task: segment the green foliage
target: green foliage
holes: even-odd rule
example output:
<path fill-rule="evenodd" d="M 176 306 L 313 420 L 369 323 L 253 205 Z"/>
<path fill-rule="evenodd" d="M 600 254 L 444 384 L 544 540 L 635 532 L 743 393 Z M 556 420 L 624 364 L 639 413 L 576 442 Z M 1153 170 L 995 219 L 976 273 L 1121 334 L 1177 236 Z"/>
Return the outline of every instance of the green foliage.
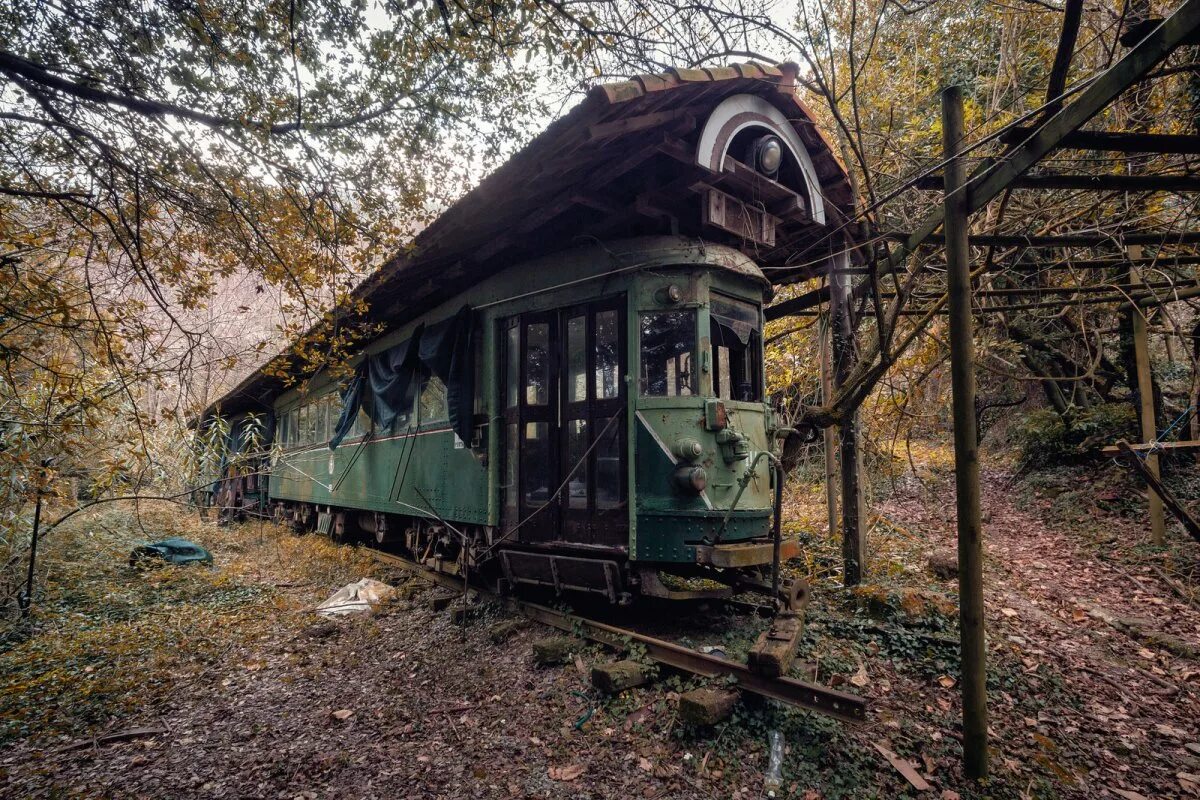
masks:
<path fill-rule="evenodd" d="M 1082 409 L 1075 409 L 1065 417 L 1050 409 L 1040 409 L 1027 415 L 1016 429 L 1016 436 L 1024 464 L 1035 469 L 1076 462 L 1095 455 L 1101 447 L 1114 443 L 1117 439 L 1131 437 L 1136 431 L 1137 417 L 1131 406 L 1125 403 L 1105 403 Z"/>

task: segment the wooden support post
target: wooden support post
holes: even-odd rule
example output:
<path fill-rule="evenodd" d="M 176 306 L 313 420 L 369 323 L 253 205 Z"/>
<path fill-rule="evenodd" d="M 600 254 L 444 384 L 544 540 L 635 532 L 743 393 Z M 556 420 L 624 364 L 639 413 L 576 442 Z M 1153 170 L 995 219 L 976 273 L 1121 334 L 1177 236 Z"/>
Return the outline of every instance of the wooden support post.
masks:
<path fill-rule="evenodd" d="M 1129 312 L 1131 317 L 1139 401 L 1139 416 L 1142 442 L 1150 443 L 1157 438 L 1157 430 L 1147 324 L 1144 309 L 1135 306 Z M 1156 546 L 1165 543 L 1165 519 L 1162 499 L 1157 492 L 1147 492 L 1152 541 Z M 1160 478 L 1159 457 L 1155 452 L 1145 458 L 1145 466 L 1155 479 Z M 1141 283 L 1141 272 L 1136 266 L 1129 266 L 1129 283 Z M 1142 255 L 1142 246 L 1132 245 L 1127 248 L 1127 256 L 1131 259 L 1139 259 Z"/>
<path fill-rule="evenodd" d="M 945 168 L 945 198 L 944 202 L 953 404 L 959 580 L 961 682 L 963 705 L 963 754 L 965 775 L 976 780 L 988 775 L 987 732 L 986 657 L 982 573 L 983 556 L 975 404 L 974 352 L 968 236 L 968 206 L 964 162 L 959 158 L 964 130 L 962 88 L 949 86 L 942 94 L 942 115 Z"/>
<path fill-rule="evenodd" d="M 839 498 L 837 480 L 837 434 L 833 426 L 823 428 L 825 476 L 825 484 L 828 532 L 830 537 L 836 536 L 838 529 Z M 829 405 L 833 395 L 833 382 L 831 364 L 831 352 L 832 344 L 830 336 L 831 329 L 829 316 L 824 315 L 819 322 L 820 374 L 822 397 L 822 404 Z"/>
<path fill-rule="evenodd" d="M 866 545 L 862 511 L 861 454 L 858 445 L 859 415 L 856 407 L 847 413 L 839 429 L 841 470 L 842 536 L 844 586 L 855 586 L 861 582 L 866 568 Z M 846 271 L 848 259 L 845 253 L 833 256 L 829 278 L 831 285 L 830 301 L 833 372 L 836 385 L 840 385 L 852 372 L 856 359 L 856 353 L 851 312 L 852 295 L 849 276 Z"/>

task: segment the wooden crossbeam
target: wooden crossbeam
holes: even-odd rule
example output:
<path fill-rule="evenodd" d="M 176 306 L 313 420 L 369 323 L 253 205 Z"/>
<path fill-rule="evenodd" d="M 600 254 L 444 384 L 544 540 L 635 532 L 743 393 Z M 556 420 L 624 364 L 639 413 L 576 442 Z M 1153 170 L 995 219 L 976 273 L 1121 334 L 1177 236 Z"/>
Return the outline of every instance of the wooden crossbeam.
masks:
<path fill-rule="evenodd" d="M 1157 443 L 1147 443 L 1127 444 L 1128 449 L 1137 452 L 1147 452 L 1151 450 L 1187 450 L 1200 448 L 1200 440 L 1185 440 Z M 1118 445 L 1110 445 L 1101 449 L 1102 456 L 1113 457 L 1122 454 L 1122 448 Z"/>
<path fill-rule="evenodd" d="M 1078 175 L 1048 173 L 1015 177 L 1008 186 L 1014 189 L 1150 192 L 1170 192 L 1187 193 L 1200 191 L 1200 176 L 1183 175 Z M 942 191 L 943 178 L 939 173 L 919 177 L 913 184 L 917 189 L 931 191 Z"/>
<path fill-rule="evenodd" d="M 1119 37 L 1120 44 L 1125 47 L 1131 47 L 1140 42 L 1153 30 L 1163 22 L 1162 18 L 1153 17 L 1131 23 Z M 1200 44 L 1200 32 L 1194 32 L 1185 39 L 1183 44 L 1192 45 Z"/>
<path fill-rule="evenodd" d="M 1136 453 L 1127 441 L 1121 439 L 1116 446 L 1121 454 L 1126 455 L 1130 466 L 1140 475 L 1154 493 L 1161 499 L 1163 503 L 1182 524 L 1191 536 L 1200 542 L 1200 523 L 1191 515 L 1187 509 L 1165 486 L 1146 464 L 1141 456 Z"/>
<path fill-rule="evenodd" d="M 1056 145 L 1056 149 L 1069 149 L 1132 153 L 1173 154 L 1200 154 L 1200 136 L 1176 134 L 1155 134 L 1115 131 L 1096 131 L 1080 130 L 1067 135 Z M 1028 140 L 1037 129 L 1025 126 L 1018 126 L 1007 129 L 998 139 L 1005 145 L 1019 145 Z"/>
<path fill-rule="evenodd" d="M 1144 308 L 1158 306 L 1178 300 L 1185 300 L 1200 296 L 1200 287 L 1193 286 L 1176 290 L 1166 291 L 1161 295 L 1135 295 L 1132 303 L 1124 303 L 1118 310 L 1123 311 L 1130 310 L 1134 305 Z"/>
<path fill-rule="evenodd" d="M 1188 244 L 1200 244 L 1200 231 L 1156 231 L 1148 232 L 1106 235 L 1095 233 L 1076 233 L 1045 235 L 992 234 L 972 236 L 970 242 L 972 246 L 1021 247 L 1045 248 L 1064 247 L 1074 247 L 1087 248 L 1108 245 L 1113 246 L 1137 244 L 1143 245 Z M 912 240 L 919 232 L 886 231 L 881 234 L 885 238 L 907 242 Z M 929 233 L 921 236 L 920 244 L 944 244 L 944 237 L 940 234 Z"/>
<path fill-rule="evenodd" d="M 1046 155 L 1058 147 L 1065 137 L 1075 131 L 1109 105 L 1129 87 L 1147 75 L 1200 28 L 1200 0 L 1186 0 L 1174 13 L 1125 54 L 1121 59 L 1076 95 L 1073 101 L 1056 112 L 1020 145 L 1007 152 L 1000 163 L 981 165 L 969 178 L 966 188 L 968 214 L 980 210 L 1009 187 L 1012 181 L 1025 173 Z M 894 271 L 941 227 L 944 219 L 944 208 L 940 205 L 913 231 L 901 239 L 901 244 L 889 253 L 886 271 Z"/>

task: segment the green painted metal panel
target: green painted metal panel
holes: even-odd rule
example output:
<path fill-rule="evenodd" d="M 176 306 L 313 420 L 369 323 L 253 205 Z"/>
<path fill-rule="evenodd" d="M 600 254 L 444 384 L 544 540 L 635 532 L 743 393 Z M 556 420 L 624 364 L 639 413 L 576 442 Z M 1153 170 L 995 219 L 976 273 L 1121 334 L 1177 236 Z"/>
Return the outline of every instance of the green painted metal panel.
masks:
<path fill-rule="evenodd" d="M 677 562 L 694 563 L 696 558 L 695 543 L 707 538 L 711 541 L 720 527 L 724 513 L 639 514 L 638 523 L 642 532 L 636 556 L 638 560 L 660 562 Z M 733 513 L 721 541 L 731 542 L 766 536 L 770 529 L 770 515 L 761 513 Z"/>
<path fill-rule="evenodd" d="M 488 508 L 487 471 L 470 449 L 454 447 L 454 433 L 445 429 L 371 441 L 364 445 L 357 442 L 346 443 L 334 452 L 324 447 L 283 454 L 271 472 L 271 493 L 274 498 L 418 516 L 438 516 L 448 520 L 472 524 L 486 524 Z"/>

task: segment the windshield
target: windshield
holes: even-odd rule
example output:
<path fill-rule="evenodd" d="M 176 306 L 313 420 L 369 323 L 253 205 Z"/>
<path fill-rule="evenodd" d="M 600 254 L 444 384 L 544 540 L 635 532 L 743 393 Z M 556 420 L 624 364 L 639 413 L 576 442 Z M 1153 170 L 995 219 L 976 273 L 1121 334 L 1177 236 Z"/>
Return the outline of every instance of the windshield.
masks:
<path fill-rule="evenodd" d="M 710 303 L 710 337 L 713 353 L 712 394 L 725 400 L 757 401 L 762 399 L 761 362 L 761 333 L 758 308 L 750 303 L 714 294 Z"/>

